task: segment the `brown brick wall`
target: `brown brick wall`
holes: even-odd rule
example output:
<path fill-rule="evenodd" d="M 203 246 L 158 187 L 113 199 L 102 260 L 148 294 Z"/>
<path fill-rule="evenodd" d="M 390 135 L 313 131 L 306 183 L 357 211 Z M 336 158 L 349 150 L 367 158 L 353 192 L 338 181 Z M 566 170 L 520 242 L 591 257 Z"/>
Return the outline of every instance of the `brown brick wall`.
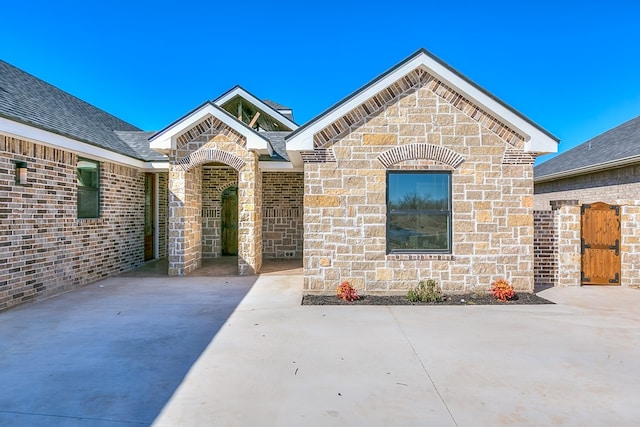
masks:
<path fill-rule="evenodd" d="M 263 257 L 269 259 L 295 258 L 300 259 L 303 254 L 303 220 L 302 216 L 304 184 L 304 174 L 300 172 L 263 172 Z"/>
<path fill-rule="evenodd" d="M 557 237 L 557 228 L 554 220 L 555 216 L 553 211 L 539 211 L 537 209 L 534 213 L 534 280 L 536 288 L 543 288 L 555 286 L 557 279 L 557 258 L 558 254 Z"/>
<path fill-rule="evenodd" d="M 0 310 L 31 300 L 83 285 L 136 267 L 143 262 L 144 174 L 135 169 L 105 162 L 100 163 L 101 202 L 100 207 L 101 217 L 97 219 L 76 219 L 76 154 L 0 135 Z M 29 168 L 28 184 L 23 186 L 15 185 L 15 161 L 25 161 Z"/>
<path fill-rule="evenodd" d="M 162 258 L 167 256 L 168 232 L 168 173 L 164 172 L 157 174 L 158 180 L 158 225 L 159 241 L 158 256 Z"/>

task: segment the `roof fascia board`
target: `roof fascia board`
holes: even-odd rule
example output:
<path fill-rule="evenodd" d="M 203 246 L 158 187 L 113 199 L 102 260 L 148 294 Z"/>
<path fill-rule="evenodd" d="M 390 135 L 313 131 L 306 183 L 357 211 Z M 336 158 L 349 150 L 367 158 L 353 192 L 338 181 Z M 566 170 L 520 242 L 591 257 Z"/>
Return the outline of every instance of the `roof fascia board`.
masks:
<path fill-rule="evenodd" d="M 247 149 L 254 150 L 266 150 L 271 156 L 273 149 L 269 141 L 247 126 L 234 118 L 228 113 L 213 103 L 208 102 L 193 110 L 193 111 L 150 138 L 150 145 L 151 149 L 159 151 L 176 149 L 176 142 L 177 136 L 188 129 L 203 118 L 210 115 L 221 121 L 235 131 L 244 136 L 247 140 Z"/>
<path fill-rule="evenodd" d="M 287 137 L 287 148 L 291 150 L 313 150 L 313 135 L 340 118 L 365 101 L 418 67 L 424 67 L 428 72 L 464 94 L 471 100 L 493 113 L 527 138 L 525 142 L 525 151 L 544 153 L 557 152 L 557 139 L 475 84 L 458 72 L 430 54 L 426 50 L 422 49 L 415 54 L 380 76 L 356 92 L 318 116 L 307 124 L 295 131 Z"/>
<path fill-rule="evenodd" d="M 99 160 L 107 161 L 141 169 L 145 167 L 146 162 L 106 149 L 69 138 L 52 132 L 0 117 L 0 132 L 7 134 L 13 137 L 30 141 L 36 143 L 72 152 L 79 155 Z"/>
<path fill-rule="evenodd" d="M 169 170 L 169 163 L 168 161 L 164 162 L 154 161 L 152 162 L 145 162 L 143 170 L 147 171 L 152 172 L 168 172 Z"/>
<path fill-rule="evenodd" d="M 244 89 L 240 86 L 236 86 L 212 102 L 216 105 L 220 106 L 238 95 L 271 115 L 278 118 L 284 124 L 293 130 L 297 129 L 299 126 L 281 113 L 268 105 Z"/>
<path fill-rule="evenodd" d="M 539 177 L 535 177 L 535 168 L 534 171 L 534 183 L 541 183 L 575 176 L 588 174 L 622 167 L 634 164 L 640 164 L 640 156 L 633 156 L 611 161 L 583 167 L 545 175 Z"/>

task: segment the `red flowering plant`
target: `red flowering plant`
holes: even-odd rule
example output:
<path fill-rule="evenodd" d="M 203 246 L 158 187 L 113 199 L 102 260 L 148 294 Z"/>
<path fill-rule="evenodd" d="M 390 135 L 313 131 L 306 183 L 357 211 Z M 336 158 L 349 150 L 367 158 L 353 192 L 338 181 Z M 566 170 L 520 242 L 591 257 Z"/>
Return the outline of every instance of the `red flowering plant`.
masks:
<path fill-rule="evenodd" d="M 343 300 L 348 302 L 352 302 L 359 299 L 360 297 L 356 289 L 347 281 L 343 281 L 337 288 L 337 297 Z"/>
<path fill-rule="evenodd" d="M 495 281 L 491 283 L 491 294 L 497 299 L 503 302 L 513 299 L 515 296 L 515 291 L 512 285 L 504 279 L 500 278 Z"/>

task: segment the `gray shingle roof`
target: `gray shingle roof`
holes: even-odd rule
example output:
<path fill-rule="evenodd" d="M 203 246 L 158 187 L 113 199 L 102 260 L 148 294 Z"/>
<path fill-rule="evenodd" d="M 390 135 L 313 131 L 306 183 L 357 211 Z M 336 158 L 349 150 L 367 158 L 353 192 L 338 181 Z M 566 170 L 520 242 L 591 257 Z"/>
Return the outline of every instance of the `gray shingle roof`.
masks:
<path fill-rule="evenodd" d="M 149 138 L 157 132 L 133 131 L 115 131 L 115 134 L 138 154 L 140 159 L 151 161 L 168 161 L 168 157 L 150 149 Z"/>
<path fill-rule="evenodd" d="M 264 99 L 263 102 L 270 107 L 279 112 L 285 117 L 290 120 L 293 121 L 293 111 L 291 108 L 270 100 L 269 100 Z M 290 113 L 289 113 L 282 110 L 288 110 L 292 112 Z"/>
<path fill-rule="evenodd" d="M 137 145 L 133 149 L 113 131 L 140 132 L 140 129 L 96 107 L 5 62 L 0 59 L 0 116 L 64 136 L 141 160 L 156 159 L 155 154 L 152 159 L 144 157 L 149 153 Z"/>
<path fill-rule="evenodd" d="M 640 156 L 640 115 L 587 141 L 573 148 L 542 163 L 534 168 L 534 177 L 538 179 L 546 176 L 565 173 L 569 175 L 572 171 L 609 164 L 632 157 Z"/>
<path fill-rule="evenodd" d="M 268 139 L 271 144 L 274 151 L 274 159 L 278 159 L 278 156 L 287 161 L 289 160 L 287 155 L 286 148 L 285 137 L 292 132 L 280 132 L 270 131 L 268 132 L 260 132 L 260 134 L 264 136 Z"/>

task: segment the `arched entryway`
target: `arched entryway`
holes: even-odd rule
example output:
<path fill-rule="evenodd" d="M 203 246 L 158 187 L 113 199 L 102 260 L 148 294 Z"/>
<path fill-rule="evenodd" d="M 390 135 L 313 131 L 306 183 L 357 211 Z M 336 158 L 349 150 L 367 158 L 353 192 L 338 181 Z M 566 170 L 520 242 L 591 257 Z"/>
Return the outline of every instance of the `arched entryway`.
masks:
<path fill-rule="evenodd" d="M 221 256 L 238 256 L 238 186 L 233 186 L 224 190 L 221 197 Z"/>

